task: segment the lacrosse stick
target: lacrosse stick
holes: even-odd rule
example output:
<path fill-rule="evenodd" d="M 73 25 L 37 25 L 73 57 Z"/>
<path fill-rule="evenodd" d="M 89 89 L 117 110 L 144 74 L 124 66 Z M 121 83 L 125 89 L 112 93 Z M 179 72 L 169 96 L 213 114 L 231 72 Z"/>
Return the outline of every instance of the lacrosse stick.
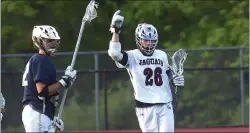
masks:
<path fill-rule="evenodd" d="M 172 66 L 170 66 L 170 70 L 171 69 L 173 74 L 176 75 L 180 75 L 184 72 L 183 67 L 185 61 L 187 57 L 187 53 L 182 49 L 180 49 L 176 51 L 171 58 L 172 62 Z M 175 96 L 174 100 L 176 103 L 175 103 L 176 105 L 175 105 L 177 109 L 177 96 L 178 95 L 177 86 L 175 86 L 174 95 Z"/>
<path fill-rule="evenodd" d="M 174 75 L 180 75 L 184 72 L 183 67 L 185 61 L 187 57 L 187 53 L 182 49 L 180 49 L 176 51 L 171 58 L 172 62 L 172 66 L 170 66 L 171 69 Z M 175 88 L 175 93 L 177 93 L 177 85 Z"/>
<path fill-rule="evenodd" d="M 172 66 L 170 67 L 174 74 L 180 75 L 184 72 L 183 67 L 185 61 L 187 57 L 187 53 L 182 49 L 180 49 L 176 51 L 171 58 L 172 60 Z"/>
<path fill-rule="evenodd" d="M 86 22 L 91 22 L 91 20 L 95 19 L 97 17 L 97 13 L 96 9 L 97 9 L 99 4 L 96 2 L 94 1 L 96 0 L 91 0 L 87 7 L 86 8 L 85 14 L 82 20 L 81 26 L 79 34 L 75 48 L 75 49 L 71 63 L 71 67 L 74 68 L 75 62 L 77 55 L 81 40 L 84 28 Z M 65 101 L 67 94 L 69 88 L 65 89 L 62 99 L 62 101 L 61 101 L 58 113 L 58 118 L 61 118 L 65 102 Z"/>

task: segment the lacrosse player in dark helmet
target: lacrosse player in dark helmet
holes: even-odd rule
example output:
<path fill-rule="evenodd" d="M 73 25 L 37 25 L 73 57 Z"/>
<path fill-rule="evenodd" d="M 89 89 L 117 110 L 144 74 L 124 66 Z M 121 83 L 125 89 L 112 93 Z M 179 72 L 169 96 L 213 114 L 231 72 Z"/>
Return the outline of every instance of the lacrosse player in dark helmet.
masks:
<path fill-rule="evenodd" d="M 170 85 L 170 81 L 172 77 L 168 77 L 167 72 L 170 71 L 167 54 L 163 51 L 156 48 L 158 41 L 158 33 L 156 28 L 151 24 L 145 23 L 141 23 L 137 25 L 135 32 L 135 42 L 137 46 L 137 49 L 130 50 L 126 51 L 121 50 L 121 44 L 119 41 L 119 34 L 121 31 L 121 27 L 124 21 L 124 17 L 120 15 L 120 9 L 114 13 L 111 23 L 110 30 L 112 34 L 112 38 L 109 44 L 108 54 L 115 62 L 118 68 L 126 68 L 128 72 L 134 89 L 135 105 L 136 114 L 138 119 L 139 125 L 143 133 L 144 132 L 174 132 L 174 116 L 172 104 L 172 94 Z M 184 86 L 184 78 L 181 74 L 173 77 L 173 83 L 177 86 Z"/>
<path fill-rule="evenodd" d="M 31 57 L 26 65 L 23 75 L 22 84 L 24 88 L 23 98 L 22 102 L 23 104 L 22 119 L 26 132 L 54 132 L 56 128 L 62 131 L 64 129 L 64 125 L 62 120 L 54 116 L 55 109 L 59 96 L 58 92 L 60 88 L 69 88 L 74 82 L 76 78 L 76 70 L 73 70 L 69 65 L 62 77 L 58 82 L 56 79 L 56 68 L 53 60 L 52 59 L 59 46 L 60 37 L 58 33 L 54 27 L 47 25 L 41 25 L 39 26 L 34 26 L 32 37 L 33 43 L 38 52 Z"/>

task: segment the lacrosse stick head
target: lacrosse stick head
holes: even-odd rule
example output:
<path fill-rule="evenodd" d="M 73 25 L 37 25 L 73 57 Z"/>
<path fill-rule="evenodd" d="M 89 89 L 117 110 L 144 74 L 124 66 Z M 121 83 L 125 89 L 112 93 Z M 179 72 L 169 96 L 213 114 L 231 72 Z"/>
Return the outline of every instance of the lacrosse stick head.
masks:
<path fill-rule="evenodd" d="M 95 3 L 95 0 L 91 0 L 86 9 L 85 14 L 83 18 L 83 22 L 84 21 L 92 22 L 90 21 L 94 19 L 97 17 L 97 13 L 96 9 L 97 9 L 99 5 L 96 1 Z"/>
<path fill-rule="evenodd" d="M 184 71 L 183 68 L 184 63 L 187 57 L 187 53 L 182 49 L 180 49 L 176 51 L 171 58 L 172 60 L 172 64 L 171 68 L 174 74 L 176 74 L 181 75 L 183 72 Z"/>

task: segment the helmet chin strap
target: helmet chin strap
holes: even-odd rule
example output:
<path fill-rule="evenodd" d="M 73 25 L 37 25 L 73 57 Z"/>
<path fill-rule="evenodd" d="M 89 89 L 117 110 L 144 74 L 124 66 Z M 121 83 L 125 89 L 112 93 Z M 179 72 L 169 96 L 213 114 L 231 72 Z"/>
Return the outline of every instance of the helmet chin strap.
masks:
<path fill-rule="evenodd" d="M 50 56 L 54 56 L 56 51 L 56 47 L 55 49 L 50 48 L 50 49 L 43 47 L 44 48 L 40 48 L 46 55 Z"/>
<path fill-rule="evenodd" d="M 54 49 L 50 48 L 49 50 L 48 48 L 48 52 L 49 52 L 53 53 L 57 51 L 58 50 Z"/>
<path fill-rule="evenodd" d="M 57 51 L 56 48 L 52 49 L 52 48 L 48 49 L 47 48 L 48 53 L 50 56 L 54 56 L 56 51 Z"/>
<path fill-rule="evenodd" d="M 138 48 L 144 56 L 150 56 L 154 53 L 153 52 L 149 54 L 150 53 L 146 52 L 147 50 L 144 48 L 143 48 L 142 44 L 141 46 L 139 45 L 137 45 Z"/>
<path fill-rule="evenodd" d="M 48 45 L 50 44 L 44 41 L 43 42 L 43 46 L 45 51 L 48 56 L 54 56 L 56 51 L 57 51 L 57 48 L 50 48 Z"/>

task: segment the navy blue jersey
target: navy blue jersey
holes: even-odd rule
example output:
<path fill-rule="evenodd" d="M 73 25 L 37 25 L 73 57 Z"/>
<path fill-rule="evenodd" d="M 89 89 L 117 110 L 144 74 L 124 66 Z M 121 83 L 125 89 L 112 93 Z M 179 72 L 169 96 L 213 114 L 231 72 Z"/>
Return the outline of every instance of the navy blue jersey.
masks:
<path fill-rule="evenodd" d="M 36 54 L 31 57 L 26 66 L 25 71 L 23 75 L 23 79 L 22 84 L 24 87 L 23 101 L 21 102 L 25 105 L 30 104 L 32 108 L 40 113 L 47 115 L 49 118 L 53 119 L 54 113 L 54 106 L 50 101 L 50 96 L 44 96 L 42 97 L 38 95 L 38 92 L 36 88 L 36 84 L 37 82 L 41 82 L 47 85 L 49 85 L 53 84 L 57 82 L 56 77 L 56 70 L 55 65 L 51 58 L 51 57 L 41 54 Z"/>

